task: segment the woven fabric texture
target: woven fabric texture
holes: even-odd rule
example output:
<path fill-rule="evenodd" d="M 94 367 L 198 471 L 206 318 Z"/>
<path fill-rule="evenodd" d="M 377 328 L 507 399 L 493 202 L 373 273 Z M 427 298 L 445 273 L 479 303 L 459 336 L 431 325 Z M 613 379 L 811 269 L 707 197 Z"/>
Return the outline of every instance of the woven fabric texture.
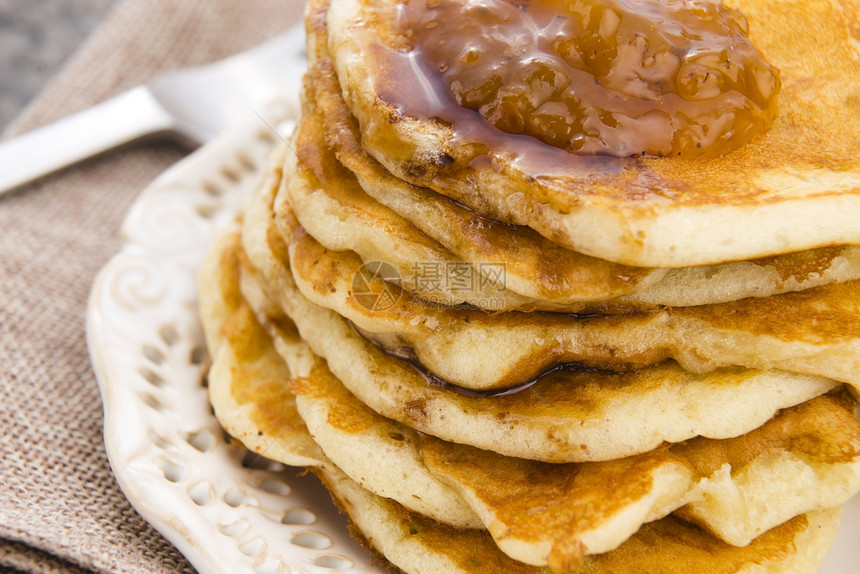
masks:
<path fill-rule="evenodd" d="M 103 445 L 101 403 L 85 340 L 86 302 L 95 273 L 121 247 L 118 232 L 123 216 L 136 195 L 159 174 L 190 151 L 168 142 L 128 145 L 0 198 L 0 437 L 0 567 L 35 573 L 126 572 L 169 573 L 193 571 L 183 557 L 135 512 L 121 492 L 111 472 Z M 303 7 L 298 0 L 122 0 L 52 82 L 6 132 L 8 137 L 63 117 L 144 82 L 162 70 L 210 62 L 255 45 L 299 21 Z"/>

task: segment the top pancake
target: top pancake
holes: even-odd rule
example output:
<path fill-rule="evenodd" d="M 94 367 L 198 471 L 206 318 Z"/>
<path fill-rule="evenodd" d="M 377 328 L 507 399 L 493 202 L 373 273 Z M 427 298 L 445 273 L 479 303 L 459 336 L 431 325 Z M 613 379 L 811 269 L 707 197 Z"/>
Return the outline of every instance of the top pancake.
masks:
<path fill-rule="evenodd" d="M 436 190 L 490 217 L 532 228 L 553 241 L 579 252 L 632 266 L 675 267 L 748 259 L 836 244 L 860 242 L 860 164 L 855 153 L 860 147 L 860 54 L 855 47 L 860 4 L 851 0 L 812 3 L 788 0 L 732 2 L 750 20 L 750 36 L 768 60 L 780 69 L 783 86 L 776 120 L 770 131 L 734 152 L 718 159 L 642 158 L 612 159 L 570 155 L 530 138 L 492 132 L 493 150 L 481 138 L 465 141 L 461 127 L 468 125 L 470 134 L 489 134 L 492 128 L 474 128 L 481 116 L 458 106 L 446 106 L 452 117 L 442 117 L 422 105 L 427 95 L 415 86 L 435 78 L 414 74 L 421 66 L 410 56 L 408 40 L 395 34 L 397 3 L 391 0 L 333 0 L 327 18 L 329 45 L 345 98 L 361 127 L 365 149 L 399 178 Z M 309 18 L 310 34 L 326 34 L 325 22 Z M 540 151 L 527 157 L 520 152 L 537 144 Z"/>
<path fill-rule="evenodd" d="M 481 216 L 446 197 L 395 178 L 360 147 L 361 134 L 344 101 L 332 67 L 325 39 L 314 35 L 308 49 L 310 87 L 303 96 L 303 112 L 284 166 L 287 183 L 283 188 L 301 225 L 327 249 L 356 251 L 364 262 L 384 261 L 394 266 L 401 278 L 401 286 L 426 299 L 452 304 L 466 301 L 487 310 L 540 309 L 580 312 L 615 313 L 658 306 L 688 306 L 723 302 L 749 297 L 762 297 L 860 277 L 860 246 L 830 247 L 755 260 L 669 270 L 626 266 L 579 254 L 547 240 L 528 227 L 509 225 Z M 449 282 L 439 270 L 455 270 L 471 281 Z M 494 280 L 504 273 L 503 289 Z"/>

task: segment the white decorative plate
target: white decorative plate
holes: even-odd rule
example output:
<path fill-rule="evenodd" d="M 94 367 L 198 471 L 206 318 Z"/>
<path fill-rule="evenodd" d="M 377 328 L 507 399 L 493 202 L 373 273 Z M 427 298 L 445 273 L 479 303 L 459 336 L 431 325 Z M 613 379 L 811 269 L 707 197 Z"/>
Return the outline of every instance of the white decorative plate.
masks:
<path fill-rule="evenodd" d="M 106 449 L 121 488 L 140 514 L 165 535 L 200 572 L 269 574 L 341 572 L 357 573 L 384 572 L 371 566 L 369 556 L 348 537 L 345 519 L 333 508 L 329 496 L 314 478 L 252 454 L 227 441 L 209 406 L 203 381 L 209 363 L 197 315 L 196 270 L 217 231 L 229 222 L 258 183 L 268 153 L 279 137 L 271 127 L 297 114 L 297 102 L 279 102 L 255 114 L 163 174 L 136 200 L 123 225 L 125 246 L 103 269 L 94 284 L 88 307 L 88 340 L 104 403 Z M 860 563 L 860 496 L 846 507 L 843 529 L 821 572 L 825 574 L 856 574 Z"/>
<path fill-rule="evenodd" d="M 100 385 L 105 411 L 105 440 L 110 463 L 125 494 L 141 515 L 167 537 L 200 572 L 274 574 L 340 572 L 360 573 L 383 572 L 371 566 L 369 555 L 347 535 L 346 522 L 315 478 L 252 454 L 229 441 L 211 411 L 204 386 L 208 360 L 197 313 L 196 270 L 217 231 L 231 221 L 245 198 L 257 187 L 269 152 L 280 136 L 270 126 L 288 129 L 281 121 L 296 115 L 298 103 L 279 102 L 257 112 L 165 173 L 143 192 L 127 215 L 122 229 L 126 244 L 98 275 L 89 300 L 87 331 L 91 355 Z"/>

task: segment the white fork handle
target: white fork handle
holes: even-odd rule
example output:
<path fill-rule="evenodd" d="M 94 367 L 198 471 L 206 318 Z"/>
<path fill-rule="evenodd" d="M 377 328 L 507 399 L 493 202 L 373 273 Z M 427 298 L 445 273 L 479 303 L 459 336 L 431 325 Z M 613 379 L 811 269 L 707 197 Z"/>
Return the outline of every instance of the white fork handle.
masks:
<path fill-rule="evenodd" d="M 0 144 L 0 195 L 16 187 L 79 161 L 150 134 L 175 130 L 176 121 L 158 102 L 146 86 L 139 86 L 102 103 L 49 125 L 34 130 Z"/>

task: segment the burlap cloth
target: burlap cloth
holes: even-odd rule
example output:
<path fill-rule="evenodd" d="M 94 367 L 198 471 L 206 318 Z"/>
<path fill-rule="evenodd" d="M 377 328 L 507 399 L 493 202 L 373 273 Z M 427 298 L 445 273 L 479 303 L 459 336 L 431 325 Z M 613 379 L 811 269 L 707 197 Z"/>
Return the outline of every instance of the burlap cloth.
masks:
<path fill-rule="evenodd" d="M 101 404 L 85 341 L 85 305 L 96 272 L 120 247 L 118 231 L 123 215 L 137 194 L 161 172 L 189 152 L 169 142 L 129 145 L 0 199 L 0 426 L 0 571 L 9 568 L 29 572 L 174 572 L 193 571 L 184 558 L 134 511 L 121 492 L 111 472 L 103 445 Z M 261 42 L 299 20 L 302 8 L 300 0 L 122 0 L 58 76 L 10 128 L 7 137 L 57 119 L 144 82 L 161 70 L 216 60 Z"/>

